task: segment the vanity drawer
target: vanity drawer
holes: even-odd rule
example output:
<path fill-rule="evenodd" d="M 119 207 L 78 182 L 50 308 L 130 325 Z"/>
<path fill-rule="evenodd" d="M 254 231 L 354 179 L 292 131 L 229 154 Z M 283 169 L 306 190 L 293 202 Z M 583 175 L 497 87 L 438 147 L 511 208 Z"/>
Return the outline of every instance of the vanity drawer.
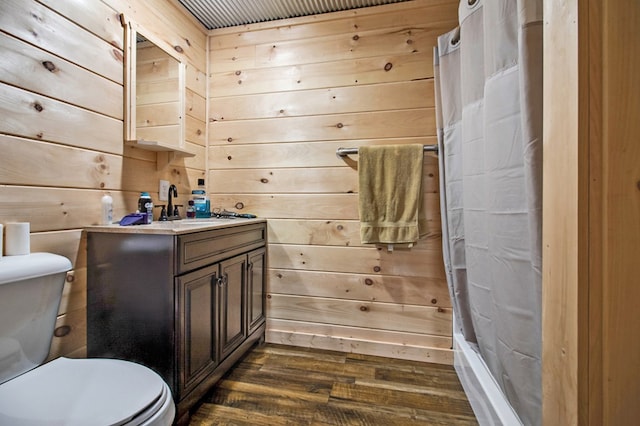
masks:
<path fill-rule="evenodd" d="M 245 225 L 192 233 L 177 236 L 177 273 L 181 274 L 210 264 L 226 258 L 264 246 L 266 242 L 266 223 Z"/>

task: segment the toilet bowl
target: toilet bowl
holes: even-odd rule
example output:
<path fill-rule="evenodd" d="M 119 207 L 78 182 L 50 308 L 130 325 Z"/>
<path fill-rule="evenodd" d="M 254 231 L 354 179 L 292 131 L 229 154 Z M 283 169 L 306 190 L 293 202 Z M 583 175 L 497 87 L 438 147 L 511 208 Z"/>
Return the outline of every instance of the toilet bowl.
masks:
<path fill-rule="evenodd" d="M 19 376 L 0 385 L 0 425 L 26 426 L 45 425 L 170 425 L 175 414 L 175 410 L 168 387 L 158 375 L 150 369 L 131 362 L 107 359 L 76 359 L 58 358 Z"/>
<path fill-rule="evenodd" d="M 172 424 L 175 414 L 175 408 L 169 387 L 158 374 L 146 367 L 129 361 L 109 359 L 71 359 L 62 357 L 43 364 L 48 353 L 66 272 L 71 268 L 71 263 L 64 257 L 46 253 L 38 253 L 24 256 L 9 256 L 0 258 L 0 425 L 23 426 L 62 425 L 75 426 L 140 425 L 151 426 Z"/>

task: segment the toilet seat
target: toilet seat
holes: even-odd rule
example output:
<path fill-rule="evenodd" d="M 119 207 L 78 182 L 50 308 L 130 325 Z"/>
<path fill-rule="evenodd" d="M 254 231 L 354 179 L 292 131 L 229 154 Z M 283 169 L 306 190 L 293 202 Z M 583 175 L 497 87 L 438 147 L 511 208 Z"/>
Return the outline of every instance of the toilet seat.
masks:
<path fill-rule="evenodd" d="M 9 424 L 17 426 L 31 426 L 47 424 L 82 425 L 132 425 L 170 424 L 176 410 L 168 387 L 157 373 L 143 366 L 127 361 L 107 359 L 78 359 L 58 358 L 0 385 L 0 424 Z"/>

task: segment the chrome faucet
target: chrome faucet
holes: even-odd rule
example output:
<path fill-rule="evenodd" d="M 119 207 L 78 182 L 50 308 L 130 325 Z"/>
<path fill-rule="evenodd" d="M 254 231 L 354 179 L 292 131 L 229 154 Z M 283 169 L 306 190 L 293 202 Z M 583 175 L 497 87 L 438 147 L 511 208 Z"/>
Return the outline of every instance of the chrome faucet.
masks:
<path fill-rule="evenodd" d="M 174 217 L 174 207 L 172 203 L 172 196 L 177 197 L 178 195 L 176 186 L 172 184 L 169 188 L 168 193 L 168 203 L 167 210 L 169 217 L 169 219 L 176 219 L 176 217 Z"/>

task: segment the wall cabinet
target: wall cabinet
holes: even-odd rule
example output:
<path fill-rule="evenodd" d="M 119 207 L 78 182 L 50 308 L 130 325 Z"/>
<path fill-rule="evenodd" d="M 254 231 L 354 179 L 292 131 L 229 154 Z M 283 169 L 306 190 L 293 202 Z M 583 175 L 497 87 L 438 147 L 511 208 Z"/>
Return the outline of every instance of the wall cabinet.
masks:
<path fill-rule="evenodd" d="M 88 231 L 87 336 L 87 351 L 89 357 L 113 357 L 139 362 L 157 371 L 171 387 L 177 408 L 177 419 L 188 416 L 189 410 L 206 392 L 255 342 L 264 338 L 265 323 L 264 308 L 265 304 L 266 228 L 264 222 L 175 235 L 166 235 Z"/>
<path fill-rule="evenodd" d="M 186 76 L 185 65 L 170 47 L 134 22 L 121 15 L 121 20 L 125 29 L 125 122 L 125 140 L 127 144 L 142 149 L 158 152 L 158 168 L 176 157 L 192 157 L 196 155 L 185 147 L 185 111 Z"/>

